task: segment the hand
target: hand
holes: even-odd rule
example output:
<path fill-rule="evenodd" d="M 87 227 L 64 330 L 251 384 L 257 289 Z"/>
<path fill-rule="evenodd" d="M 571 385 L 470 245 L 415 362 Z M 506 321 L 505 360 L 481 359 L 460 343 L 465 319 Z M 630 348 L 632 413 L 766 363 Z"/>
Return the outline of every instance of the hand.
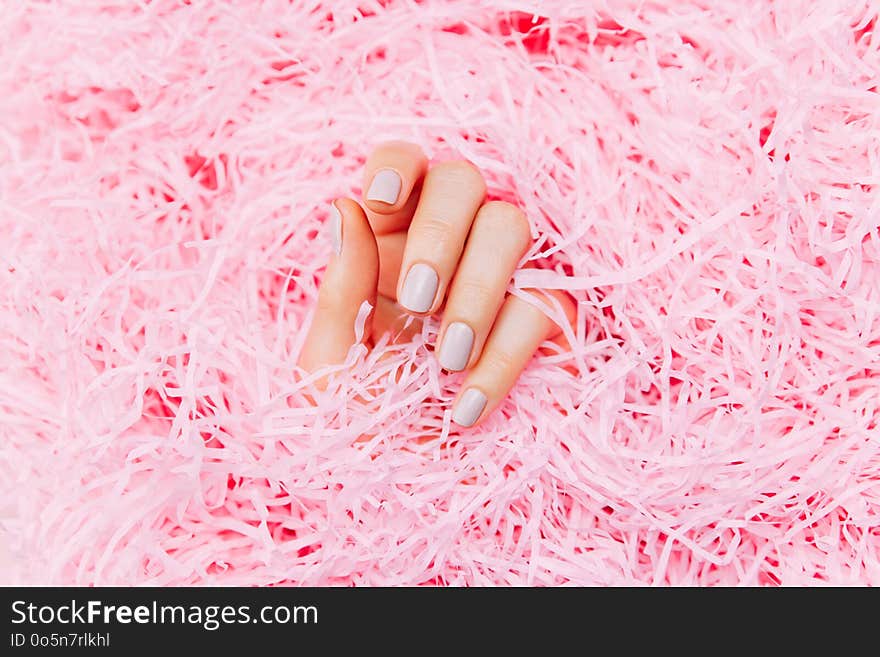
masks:
<path fill-rule="evenodd" d="M 485 200 L 486 184 L 478 168 L 465 161 L 448 161 L 430 166 L 418 145 L 392 141 L 378 146 L 366 162 L 363 189 L 365 212 L 356 201 L 344 198 L 334 201 L 329 222 L 334 249 L 319 294 L 316 312 L 300 357 L 300 365 L 308 371 L 343 362 L 357 339 L 355 327 L 365 300 L 374 308 L 364 325 L 360 340 L 365 343 L 389 330 L 397 334 L 396 340 L 408 339 L 419 326 L 405 328 L 407 314 L 420 318 L 443 313 L 435 354 L 444 370 L 468 372 L 453 405 L 452 420 L 465 428 L 479 423 L 499 405 L 542 342 L 560 335 L 561 329 L 538 306 L 506 292 L 512 275 L 531 244 L 530 226 L 523 212 L 511 203 Z M 560 308 L 569 322 L 573 319 L 573 304 L 565 293 L 528 290 L 534 301 L 550 308 Z"/>

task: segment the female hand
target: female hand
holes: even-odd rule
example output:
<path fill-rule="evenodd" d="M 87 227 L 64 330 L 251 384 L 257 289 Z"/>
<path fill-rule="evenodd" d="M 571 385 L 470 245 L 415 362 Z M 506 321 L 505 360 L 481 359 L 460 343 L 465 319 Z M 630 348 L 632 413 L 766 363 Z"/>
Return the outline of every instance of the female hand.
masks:
<path fill-rule="evenodd" d="M 418 145 L 390 141 L 377 147 L 365 163 L 363 208 L 352 199 L 337 199 L 331 208 L 330 229 L 334 248 L 319 294 L 316 312 L 300 356 L 300 365 L 308 371 L 343 362 L 356 339 L 356 320 L 365 300 L 373 307 L 359 338 L 365 343 L 389 330 L 401 332 L 406 316 L 426 317 L 436 313 L 442 315 L 435 354 L 444 370 L 468 372 L 453 405 L 452 420 L 465 428 L 479 423 L 499 405 L 539 346 L 562 331 L 538 306 L 506 292 L 512 276 L 531 243 L 530 226 L 522 210 L 507 202 L 485 201 L 486 185 L 480 171 L 467 161 L 447 161 L 430 166 Z M 563 292 L 528 290 L 539 304 L 561 308 L 570 323 L 573 318 L 573 303 Z M 397 340 L 412 336 L 412 328 L 402 331 Z"/>

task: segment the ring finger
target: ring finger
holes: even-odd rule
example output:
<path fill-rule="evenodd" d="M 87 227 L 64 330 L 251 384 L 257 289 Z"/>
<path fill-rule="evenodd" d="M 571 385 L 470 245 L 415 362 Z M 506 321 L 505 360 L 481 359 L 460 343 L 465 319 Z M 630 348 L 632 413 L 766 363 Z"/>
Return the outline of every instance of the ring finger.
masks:
<path fill-rule="evenodd" d="M 490 414 L 503 400 L 542 343 L 561 333 L 561 328 L 542 309 L 512 294 L 504 302 L 481 355 L 475 366 L 469 371 L 453 405 L 452 420 L 460 426 L 469 427 L 478 423 Z M 556 291 L 541 292 L 530 289 L 530 294 L 543 305 L 561 307 L 565 322 L 571 323 L 574 318 L 574 305 L 564 293 Z"/>

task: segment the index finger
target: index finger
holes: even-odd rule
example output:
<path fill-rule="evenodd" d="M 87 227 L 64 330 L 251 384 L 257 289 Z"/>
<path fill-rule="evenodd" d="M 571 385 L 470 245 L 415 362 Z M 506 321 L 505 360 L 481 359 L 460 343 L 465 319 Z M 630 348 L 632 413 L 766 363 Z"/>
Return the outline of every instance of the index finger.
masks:
<path fill-rule="evenodd" d="M 364 171 L 363 200 L 373 231 L 378 235 L 406 229 L 410 222 L 417 204 L 422 180 L 427 169 L 427 159 L 419 146 L 410 142 L 398 141 L 389 141 L 378 145 L 372 152 L 366 162 Z"/>

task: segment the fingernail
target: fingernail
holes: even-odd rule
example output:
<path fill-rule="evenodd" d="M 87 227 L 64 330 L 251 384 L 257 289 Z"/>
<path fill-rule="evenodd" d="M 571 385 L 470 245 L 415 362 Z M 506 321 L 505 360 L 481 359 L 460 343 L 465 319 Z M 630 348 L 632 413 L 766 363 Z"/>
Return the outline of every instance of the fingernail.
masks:
<path fill-rule="evenodd" d="M 459 371 L 464 369 L 469 359 L 474 339 L 474 332 L 467 324 L 460 322 L 454 322 L 447 327 L 438 357 L 441 366 L 450 371 Z"/>
<path fill-rule="evenodd" d="M 412 266 L 406 277 L 399 300 L 400 304 L 409 311 L 418 313 L 427 312 L 431 307 L 437 292 L 438 284 L 438 275 L 430 266 L 420 263 Z"/>
<path fill-rule="evenodd" d="M 367 193 L 366 200 L 375 200 L 384 202 L 393 205 L 397 200 L 402 184 L 400 176 L 394 170 L 388 169 L 383 169 L 376 172 Z"/>
<path fill-rule="evenodd" d="M 461 396 L 458 403 L 453 411 L 452 420 L 457 424 L 464 427 L 470 427 L 475 423 L 482 413 L 487 403 L 487 397 L 481 392 L 471 387 Z"/>
<path fill-rule="evenodd" d="M 330 227 L 333 251 L 337 256 L 341 254 L 342 246 L 342 217 L 341 213 L 335 204 L 331 203 Z"/>

